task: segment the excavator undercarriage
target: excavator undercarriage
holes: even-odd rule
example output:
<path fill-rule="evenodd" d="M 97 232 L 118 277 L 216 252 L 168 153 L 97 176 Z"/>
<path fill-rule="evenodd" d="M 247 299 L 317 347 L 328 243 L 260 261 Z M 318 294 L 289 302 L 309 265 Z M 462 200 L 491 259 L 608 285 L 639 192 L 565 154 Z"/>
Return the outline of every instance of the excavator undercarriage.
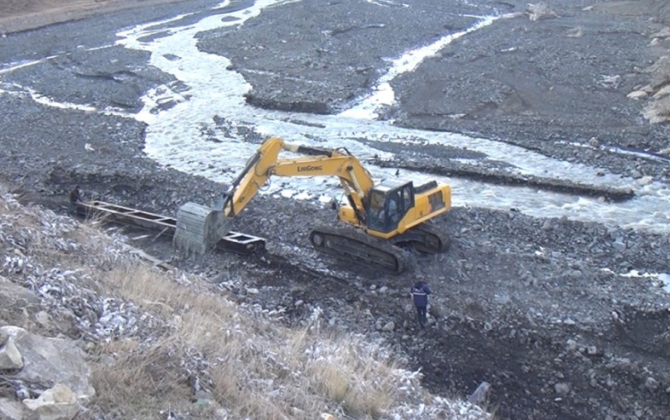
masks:
<path fill-rule="evenodd" d="M 338 229 L 322 227 L 311 230 L 309 238 L 311 243 L 317 251 L 372 268 L 376 268 L 393 273 L 401 273 L 407 266 L 407 260 L 401 249 L 387 242 L 382 242 L 363 233 L 352 229 Z"/>
<path fill-rule="evenodd" d="M 373 269 L 380 269 L 389 273 L 398 274 L 402 272 L 408 267 L 409 263 L 404 247 L 412 247 L 419 252 L 433 254 L 448 251 L 449 243 L 447 237 L 436 229 L 424 225 L 396 237 L 389 241 L 381 241 L 356 229 L 348 228 L 339 228 L 321 227 L 313 229 L 310 233 L 309 238 L 310 242 L 317 251 L 334 256 L 346 261 L 354 262 Z"/>

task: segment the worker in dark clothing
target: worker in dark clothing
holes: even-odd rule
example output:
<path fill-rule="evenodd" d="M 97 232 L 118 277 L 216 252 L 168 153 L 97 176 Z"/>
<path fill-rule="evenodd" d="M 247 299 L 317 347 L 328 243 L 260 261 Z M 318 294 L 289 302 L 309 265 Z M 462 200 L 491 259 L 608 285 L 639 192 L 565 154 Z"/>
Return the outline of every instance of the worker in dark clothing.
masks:
<path fill-rule="evenodd" d="M 77 184 L 74 189 L 70 191 L 69 198 L 70 203 L 69 208 L 70 212 L 74 214 L 78 213 L 77 212 L 77 204 L 82 201 L 81 192 L 80 193 L 80 188 Z"/>
<path fill-rule="evenodd" d="M 423 279 L 424 278 L 419 278 L 418 280 L 411 289 L 411 292 L 413 299 L 414 304 L 416 308 L 419 325 L 424 328 L 427 323 L 427 314 L 428 296 L 431 292 L 431 291 L 428 285 Z"/>

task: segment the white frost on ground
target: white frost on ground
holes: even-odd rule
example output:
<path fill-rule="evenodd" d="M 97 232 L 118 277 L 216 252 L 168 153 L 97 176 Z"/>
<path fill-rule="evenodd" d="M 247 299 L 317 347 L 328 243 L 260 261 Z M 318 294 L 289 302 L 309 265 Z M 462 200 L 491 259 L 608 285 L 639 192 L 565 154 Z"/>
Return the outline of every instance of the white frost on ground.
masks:
<path fill-rule="evenodd" d="M 661 282 L 662 282 L 662 286 L 666 292 L 670 293 L 670 274 L 665 273 L 661 273 L 658 277 Z"/>
<path fill-rule="evenodd" d="M 661 287 L 666 293 L 670 293 L 670 274 L 666 273 L 662 273 L 644 272 L 637 270 L 631 270 L 627 272 L 617 274 L 612 270 L 608 268 L 604 268 L 600 270 L 607 272 L 615 274 L 621 277 L 633 279 L 645 279 L 652 282 L 659 287 Z"/>
<path fill-rule="evenodd" d="M 99 291 L 106 289 L 100 277 L 104 272 L 138 259 L 120 235 L 109 236 L 100 231 L 82 225 L 73 219 L 38 207 L 24 207 L 0 185 L 0 273 L 14 283 L 32 291 L 41 301 L 30 311 L 45 310 L 53 321 L 71 336 L 81 337 L 87 342 L 120 341 L 133 337 L 139 349 L 165 339 L 166 335 L 175 325 L 168 319 L 120 297 L 106 296 Z M 223 331 L 228 339 L 239 334 L 248 344 L 252 361 L 260 360 L 265 365 L 282 366 L 294 379 L 276 381 L 276 372 L 251 369 L 246 375 L 245 390 L 270 392 L 270 398 L 279 401 L 290 397 L 287 393 L 302 389 L 313 377 L 310 371 L 326 364 L 344 365 L 353 378 L 347 377 L 359 392 L 384 390 L 394 396 L 380 418 L 411 420 L 430 418 L 447 418 L 463 420 L 486 420 L 492 417 L 475 405 L 431 395 L 421 386 L 422 374 L 389 364 L 393 349 L 359 334 L 348 334 L 339 339 L 332 339 L 329 333 L 321 335 L 322 311 L 318 306 L 314 308 L 299 343 L 295 334 L 280 334 L 263 320 L 281 318 L 282 311 L 267 309 L 256 303 L 241 303 L 239 312 L 234 312 L 214 324 L 203 324 L 200 328 Z M 179 370 L 190 372 L 194 371 L 206 378 L 213 368 L 227 360 L 220 358 L 204 358 L 198 347 L 192 347 L 181 356 Z M 165 274 L 164 280 L 195 288 L 203 279 L 175 271 Z M 344 403 L 327 400 L 327 410 L 335 413 L 337 418 L 347 418 Z M 189 310 L 170 308 L 171 319 L 180 319 Z M 229 280 L 232 289 L 243 287 L 242 279 Z M 291 348 L 299 349 L 303 355 L 297 359 Z M 234 304 L 217 293 L 215 298 Z M 194 289 L 209 296 L 206 288 Z M 168 340 L 169 351 L 173 342 Z"/>
<path fill-rule="evenodd" d="M 85 270 L 68 268 L 66 261 L 61 258 L 65 255 L 85 266 L 96 267 L 108 267 L 140 259 L 130 252 L 121 235 L 111 236 L 92 230 L 87 231 L 86 239 L 99 248 L 94 250 L 87 248 L 73 234 L 81 229 L 79 223 L 70 217 L 58 215 L 51 211 L 24 207 L 11 195 L 0 191 L 0 249 L 7 251 L 0 258 L 0 273 L 34 292 L 41 300 L 45 308 L 66 308 L 72 312 L 76 327 L 86 338 L 105 339 L 111 337 L 128 337 L 142 334 L 142 329 L 159 328 L 163 326 L 160 320 L 130 303 L 97 294 L 89 287 L 98 281 Z M 45 260 L 58 253 L 61 259 L 45 264 Z"/>

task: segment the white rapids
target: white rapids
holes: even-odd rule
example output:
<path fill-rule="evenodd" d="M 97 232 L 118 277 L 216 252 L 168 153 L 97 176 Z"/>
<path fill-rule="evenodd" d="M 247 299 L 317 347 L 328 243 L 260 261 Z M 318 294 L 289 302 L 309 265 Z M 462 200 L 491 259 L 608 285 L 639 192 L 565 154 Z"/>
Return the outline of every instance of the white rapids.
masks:
<path fill-rule="evenodd" d="M 196 33 L 228 26 L 237 26 L 259 15 L 264 8 L 281 6 L 295 0 L 258 0 L 245 9 L 227 13 L 224 8 L 231 3 L 227 0 L 213 8 L 214 13 L 195 23 L 178 24 L 186 15 L 140 25 L 117 33 L 119 46 L 151 52 L 150 64 L 173 76 L 188 87 L 188 100 L 165 86 L 150 91 L 143 97 L 144 109 L 134 117 L 147 123 L 145 153 L 160 164 L 221 182 L 230 182 L 259 146 L 236 134 L 236 127 L 251 127 L 263 134 L 280 136 L 291 142 L 332 148 L 345 147 L 362 160 L 375 155 L 390 159 L 393 154 L 381 152 L 363 141 L 430 144 L 446 145 L 483 153 L 490 160 L 505 162 L 515 167 L 509 172 L 596 185 L 633 188 L 637 197 L 622 203 L 610 203 L 586 197 L 543 191 L 526 187 L 511 187 L 455 178 L 437 177 L 453 186 L 453 205 L 507 210 L 513 207 L 528 215 L 540 217 L 567 217 L 574 220 L 594 221 L 624 228 L 644 229 L 660 233 L 670 233 L 670 192 L 666 186 L 646 178 L 635 180 L 610 174 L 602 175 L 603 169 L 553 159 L 525 149 L 500 142 L 457 134 L 400 128 L 376 119 L 378 108 L 392 103 L 394 96 L 390 83 L 399 74 L 412 71 L 424 60 L 448 44 L 510 16 L 483 16 L 472 26 L 464 31 L 444 36 L 433 43 L 405 52 L 392 61 L 391 69 L 380 78 L 374 88 L 349 109 L 337 115 L 310 115 L 258 109 L 247 105 L 243 97 L 251 87 L 239 73 L 227 69 L 230 62 L 227 58 L 198 51 Z M 328 200 L 341 196 L 338 180 L 318 178 L 283 179 L 275 178 L 267 193 L 298 199 Z M 368 166 L 375 179 L 395 176 L 396 169 Z M 213 120 L 216 115 L 230 125 L 228 135 L 224 136 Z M 418 172 L 402 171 L 403 177 L 421 180 L 428 177 Z M 382 8 L 391 1 L 368 1 Z M 177 104 L 168 109 L 162 109 L 161 104 L 167 101 Z M 211 141 L 205 133 L 214 133 L 217 141 Z M 294 123 L 297 119 L 308 124 Z"/>

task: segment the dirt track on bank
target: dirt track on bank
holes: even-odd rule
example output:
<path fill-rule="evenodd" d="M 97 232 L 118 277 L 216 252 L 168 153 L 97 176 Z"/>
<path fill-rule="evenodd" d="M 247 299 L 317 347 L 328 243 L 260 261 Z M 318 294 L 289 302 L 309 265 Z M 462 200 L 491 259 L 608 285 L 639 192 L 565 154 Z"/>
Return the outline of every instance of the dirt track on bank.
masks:
<path fill-rule="evenodd" d="M 84 18 L 119 11 L 185 1 L 186 0 L 0 0 L 0 32 L 11 33 L 30 30 L 50 25 Z"/>
<path fill-rule="evenodd" d="M 665 419 L 670 417 L 667 295 L 659 283 L 649 279 L 619 276 L 631 269 L 662 273 L 670 267 L 670 237 L 565 220 L 534 218 L 516 212 L 457 207 L 436 224 L 454 239 L 450 253 L 436 257 L 416 256 L 416 269 L 429 276 L 435 291 L 432 328 L 422 333 L 415 328 L 406 293 L 415 271 L 394 278 L 352 269 L 314 253 L 304 239 L 311 225 L 334 224 L 333 211 L 298 201 L 260 196 L 235 224 L 237 229 L 269 238 L 268 255 L 258 259 L 216 254 L 203 261 L 172 261 L 184 269 L 205 273 L 213 279 L 244 278 L 245 289 L 235 290 L 239 299 L 289 313 L 289 322 L 298 323 L 316 306 L 321 306 L 330 325 L 363 333 L 392 347 L 426 374 L 426 382 L 437 393 L 470 394 L 482 380 L 492 383 L 491 402 L 502 418 L 547 419 Z M 393 83 L 398 102 L 384 114 L 399 124 L 433 130 L 450 129 L 500 138 L 561 159 L 588 163 L 617 173 L 647 175 L 659 182 L 668 182 L 668 164 L 566 145 L 559 140 L 627 146 L 656 153 L 668 146 L 666 126 L 649 124 L 641 116 L 643 104 L 625 97 L 635 87 L 648 83 L 649 75 L 634 70 L 654 63 L 659 51 L 648 48 L 651 32 L 664 26 L 648 19 L 658 12 L 659 1 L 644 9 L 620 3 L 585 11 L 568 1 L 551 3 L 562 17 L 533 23 L 523 14 L 488 32 L 477 33 L 464 46 L 456 44 Z M 387 65 L 382 57 L 443 33 L 466 28 L 474 20 L 456 16 L 468 11 L 462 3 L 449 10 L 442 0 L 431 4 L 450 18 L 439 19 L 425 10 L 406 16 L 362 2 L 334 2 L 325 10 L 322 2 L 309 1 L 273 8 L 240 28 L 203 33 L 199 48 L 231 58 L 233 66 L 254 86 L 248 101 L 268 107 L 330 113 L 370 86 Z M 25 96 L 5 96 L 0 107 L 3 178 L 33 200 L 63 211 L 65 193 L 76 182 L 90 196 L 171 215 L 183 201 L 214 202 L 222 185 L 157 165 L 142 154 L 146 125 L 133 119 L 44 106 Z M 65 102 L 120 107 L 131 112 L 141 108 L 140 96 L 150 88 L 175 82 L 172 77 L 146 65 L 148 54 L 116 47 L 85 52 L 73 46 L 89 42 L 91 48 L 114 38 L 104 34 L 135 22 L 166 17 L 194 6 L 184 3 L 149 9 L 138 2 L 122 3 L 138 11 L 129 13 L 116 1 L 113 23 L 104 17 L 10 36 L 2 60 L 5 64 L 26 56 L 27 45 L 45 56 L 67 51 L 49 62 L 3 76 Z M 134 243 L 164 260 L 174 257 L 169 242 L 147 240 Z M 482 2 L 483 11 L 523 12 L 526 2 Z M 5 32 L 40 27 L 39 19 L 29 24 L 24 15 L 10 25 L 6 15 L 0 18 Z M 446 156 L 432 150 L 422 153 L 438 170 L 448 165 Z M 43 22 L 71 19 L 70 11 L 42 14 Z M 605 76 L 621 75 L 619 83 L 599 84 Z M 582 26 L 583 37 L 567 37 L 566 32 Z M 262 136 L 251 129 L 245 139 L 253 142 Z M 509 33 L 518 34 L 513 45 Z"/>

